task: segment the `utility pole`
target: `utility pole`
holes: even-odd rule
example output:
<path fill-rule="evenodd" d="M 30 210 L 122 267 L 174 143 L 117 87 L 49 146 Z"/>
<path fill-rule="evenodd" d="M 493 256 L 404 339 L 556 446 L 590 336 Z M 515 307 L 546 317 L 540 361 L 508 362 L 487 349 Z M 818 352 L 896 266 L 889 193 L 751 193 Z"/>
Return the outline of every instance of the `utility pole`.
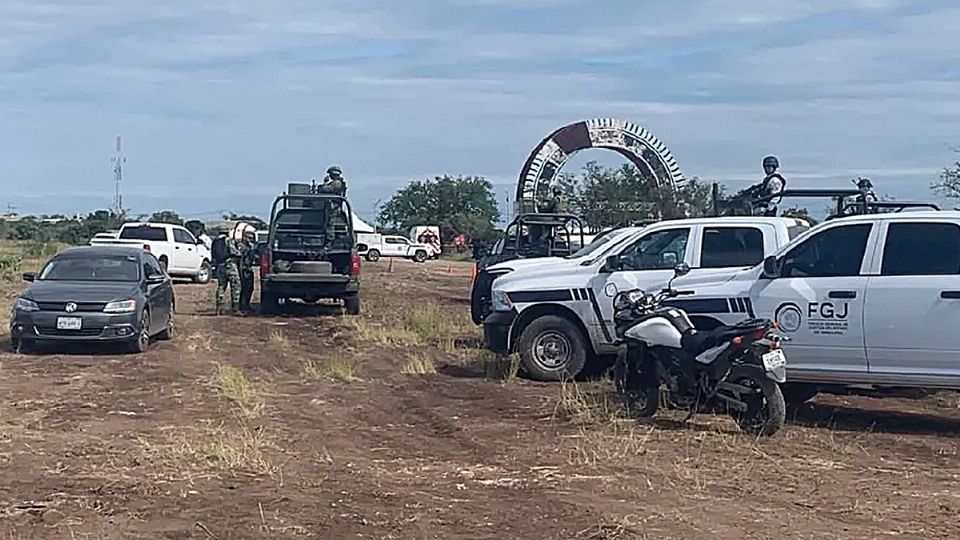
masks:
<path fill-rule="evenodd" d="M 116 136 L 116 154 L 111 160 L 114 164 L 115 193 L 114 197 L 112 210 L 114 214 L 119 215 L 123 214 L 123 205 L 121 189 L 123 164 L 125 163 L 125 158 L 122 153 L 121 136 Z"/>

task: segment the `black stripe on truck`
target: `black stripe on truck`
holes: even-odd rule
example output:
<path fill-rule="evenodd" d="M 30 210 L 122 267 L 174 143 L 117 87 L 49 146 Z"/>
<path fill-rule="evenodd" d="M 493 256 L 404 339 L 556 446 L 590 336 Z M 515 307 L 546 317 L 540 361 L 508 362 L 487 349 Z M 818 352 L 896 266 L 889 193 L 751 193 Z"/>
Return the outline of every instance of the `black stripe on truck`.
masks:
<path fill-rule="evenodd" d="M 685 310 L 688 314 L 715 314 L 735 312 L 737 311 L 732 311 L 731 306 L 736 305 L 735 299 L 731 299 L 730 303 L 727 298 L 717 298 L 713 299 L 684 299 L 686 300 L 675 299 L 663 303 L 675 307 Z"/>
<path fill-rule="evenodd" d="M 572 299 L 571 290 L 565 289 L 563 290 L 524 291 L 518 292 L 508 293 L 510 300 L 515 303 L 551 302 L 556 302 L 569 301 Z"/>

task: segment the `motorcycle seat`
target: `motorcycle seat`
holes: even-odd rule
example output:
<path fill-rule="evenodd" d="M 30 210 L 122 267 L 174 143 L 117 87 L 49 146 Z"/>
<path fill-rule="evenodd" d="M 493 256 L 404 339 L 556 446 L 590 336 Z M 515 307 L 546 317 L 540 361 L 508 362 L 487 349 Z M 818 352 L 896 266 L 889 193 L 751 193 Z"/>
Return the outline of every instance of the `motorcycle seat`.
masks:
<path fill-rule="evenodd" d="M 736 337 L 746 336 L 767 326 L 769 321 L 758 319 L 752 319 L 743 321 L 734 325 L 722 325 L 710 330 L 699 331 L 691 330 L 684 334 L 681 339 L 681 348 L 691 354 L 696 356 L 713 347 L 731 340 Z"/>

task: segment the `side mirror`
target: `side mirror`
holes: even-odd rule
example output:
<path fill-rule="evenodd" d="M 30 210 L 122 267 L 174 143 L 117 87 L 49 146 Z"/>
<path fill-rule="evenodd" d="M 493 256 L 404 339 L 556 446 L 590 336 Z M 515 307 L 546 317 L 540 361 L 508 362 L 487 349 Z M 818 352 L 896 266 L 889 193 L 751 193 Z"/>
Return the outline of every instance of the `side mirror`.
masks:
<path fill-rule="evenodd" d="M 775 256 L 769 256 L 764 259 L 762 277 L 769 279 L 775 279 L 780 277 L 780 270 L 778 261 Z"/>
<path fill-rule="evenodd" d="M 605 263 L 603 267 L 602 271 L 608 273 L 616 272 L 622 270 L 623 266 L 623 261 L 619 255 L 610 255 L 605 259 Z"/>
<path fill-rule="evenodd" d="M 32 272 L 26 272 L 28 273 L 23 273 L 22 276 L 23 281 L 30 282 L 34 282 L 36 279 L 36 273 Z"/>
<path fill-rule="evenodd" d="M 688 274 L 691 270 L 688 264 L 684 262 L 677 264 L 674 268 L 674 273 L 675 277 L 681 277 Z"/>
<path fill-rule="evenodd" d="M 166 277 L 161 274 L 156 274 L 149 276 L 145 279 L 145 283 L 149 285 L 161 284 L 165 281 Z"/>

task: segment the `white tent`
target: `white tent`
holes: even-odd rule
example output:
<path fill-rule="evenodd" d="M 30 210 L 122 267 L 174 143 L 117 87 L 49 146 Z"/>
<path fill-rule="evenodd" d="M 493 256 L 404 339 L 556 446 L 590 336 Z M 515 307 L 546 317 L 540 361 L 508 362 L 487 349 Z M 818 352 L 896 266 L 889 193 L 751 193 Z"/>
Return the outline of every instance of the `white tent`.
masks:
<path fill-rule="evenodd" d="M 362 220 L 356 213 L 352 213 L 352 217 L 353 227 L 355 233 L 375 233 L 375 228 Z"/>

